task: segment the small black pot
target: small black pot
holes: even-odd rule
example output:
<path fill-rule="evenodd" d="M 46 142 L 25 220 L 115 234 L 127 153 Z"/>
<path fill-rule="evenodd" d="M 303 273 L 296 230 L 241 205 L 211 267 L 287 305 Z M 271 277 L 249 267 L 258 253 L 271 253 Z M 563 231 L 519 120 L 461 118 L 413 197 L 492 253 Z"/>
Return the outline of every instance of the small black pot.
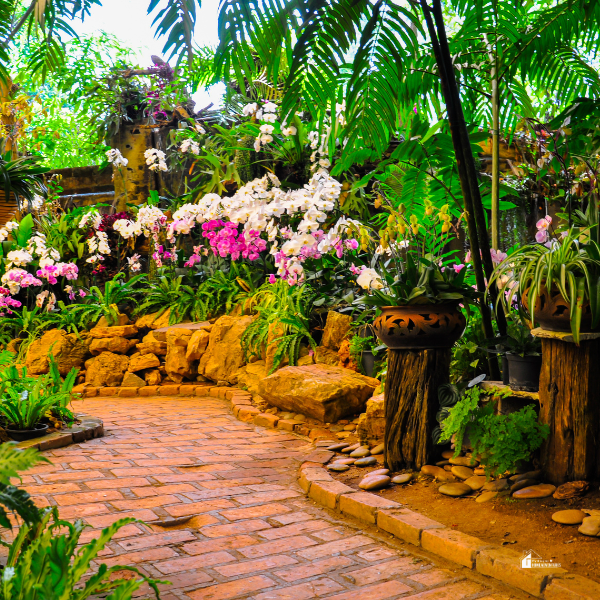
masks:
<path fill-rule="evenodd" d="M 509 385 L 510 381 L 509 380 L 509 367 L 508 360 L 506 355 L 502 355 L 502 383 L 505 385 Z"/>
<path fill-rule="evenodd" d="M 9 437 L 18 442 L 24 441 L 40 437 L 46 434 L 49 425 L 40 423 L 33 428 L 35 429 L 21 430 L 17 430 L 5 429 L 5 431 Z"/>
<path fill-rule="evenodd" d="M 361 356 L 361 364 L 363 372 L 367 377 L 372 377 L 373 375 L 375 360 L 372 350 L 363 350 Z"/>
<path fill-rule="evenodd" d="M 542 362 L 542 357 L 533 355 L 523 357 L 507 353 L 506 356 L 509 368 L 509 382 L 510 388 L 514 391 L 522 391 L 535 392 L 539 391 L 539 381 Z"/>

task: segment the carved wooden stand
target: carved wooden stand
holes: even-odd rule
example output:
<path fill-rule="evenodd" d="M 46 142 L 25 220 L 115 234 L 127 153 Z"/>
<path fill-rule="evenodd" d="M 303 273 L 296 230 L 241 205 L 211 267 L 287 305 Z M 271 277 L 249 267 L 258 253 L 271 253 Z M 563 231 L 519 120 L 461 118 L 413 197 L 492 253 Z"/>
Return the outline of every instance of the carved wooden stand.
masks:
<path fill-rule="evenodd" d="M 533 335 L 542 338 L 542 368 L 540 378 L 540 421 L 550 426 L 550 434 L 541 449 L 542 468 L 545 480 L 557 485 L 570 481 L 583 480 L 592 480 L 600 478 L 600 334 L 581 334 L 580 345 L 575 345 L 571 334 L 551 332 L 538 328 L 532 331 Z"/>
<path fill-rule="evenodd" d="M 449 381 L 450 349 L 398 350 L 388 351 L 388 365 L 385 389 L 385 466 L 393 471 L 406 468 L 419 469 L 428 462 L 432 455 L 433 443 L 431 435 L 433 429 L 437 424 L 435 417 L 439 407 L 437 390 L 440 385 Z"/>

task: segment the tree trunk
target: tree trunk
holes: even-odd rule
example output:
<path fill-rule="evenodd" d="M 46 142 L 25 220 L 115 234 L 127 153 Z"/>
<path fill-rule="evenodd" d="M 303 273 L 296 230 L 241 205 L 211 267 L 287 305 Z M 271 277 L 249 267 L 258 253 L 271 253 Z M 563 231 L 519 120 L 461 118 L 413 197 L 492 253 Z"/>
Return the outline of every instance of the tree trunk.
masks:
<path fill-rule="evenodd" d="M 385 466 L 394 472 L 403 468 L 419 469 L 431 459 L 433 450 L 432 431 L 437 424 L 435 416 L 439 409 L 437 387 L 449 381 L 450 349 L 427 349 L 425 350 L 388 350 L 388 367 L 385 386 Z"/>
<path fill-rule="evenodd" d="M 543 360 L 540 381 L 540 421 L 550 426 L 550 433 L 541 450 L 542 467 L 544 479 L 558 485 L 568 481 L 600 479 L 600 403 L 598 397 L 600 386 L 600 339 L 581 341 L 580 345 L 553 339 L 542 339 Z"/>

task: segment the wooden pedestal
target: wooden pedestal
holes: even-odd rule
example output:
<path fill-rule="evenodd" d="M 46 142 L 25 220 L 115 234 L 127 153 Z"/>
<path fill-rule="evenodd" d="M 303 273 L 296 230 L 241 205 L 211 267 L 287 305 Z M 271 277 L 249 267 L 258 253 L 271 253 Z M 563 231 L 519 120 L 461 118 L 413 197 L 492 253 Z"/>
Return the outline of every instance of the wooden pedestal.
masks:
<path fill-rule="evenodd" d="M 431 459 L 433 444 L 431 434 L 433 429 L 437 424 L 435 417 L 439 408 L 438 387 L 449 381 L 450 350 L 388 350 L 388 365 L 385 388 L 385 464 L 392 472 L 407 468 L 419 469 Z"/>
<path fill-rule="evenodd" d="M 544 480 L 559 485 L 568 481 L 583 480 L 592 480 L 600 478 L 600 339 L 598 334 L 583 335 L 579 346 L 575 345 L 569 335 L 544 332 L 538 329 L 531 332 L 542 338 L 542 352 L 543 360 L 540 378 L 540 421 L 550 426 L 550 434 L 540 450 Z"/>

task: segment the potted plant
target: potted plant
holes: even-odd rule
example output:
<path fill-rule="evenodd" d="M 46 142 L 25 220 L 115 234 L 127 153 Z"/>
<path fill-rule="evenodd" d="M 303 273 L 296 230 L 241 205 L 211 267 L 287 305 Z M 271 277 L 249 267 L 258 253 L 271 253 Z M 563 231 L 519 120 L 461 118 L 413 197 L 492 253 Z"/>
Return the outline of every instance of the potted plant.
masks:
<path fill-rule="evenodd" d="M 537 392 L 539 388 L 539 381 L 542 362 L 541 351 L 541 341 L 537 338 L 533 337 L 529 329 L 521 324 L 511 323 L 509 327 L 508 335 L 498 341 L 505 349 L 504 354 L 508 371 L 508 384 L 513 391 L 524 391 Z"/>
<path fill-rule="evenodd" d="M 445 253 L 444 248 L 457 234 L 457 227 L 462 215 L 453 223 L 454 215 L 450 214 L 448 205 L 437 208 L 426 198 L 423 207 L 424 212 L 420 217 L 412 213 L 409 217 L 403 204 L 397 210 L 390 206 L 385 208 L 390 212 L 386 227 L 378 232 L 379 246 L 376 250 L 370 268 L 363 267 L 358 273 L 357 284 L 367 291 L 367 295 L 355 302 L 377 307 L 378 314 L 373 324 L 375 334 L 389 349 L 450 348 L 461 336 L 466 326 L 466 319 L 461 309 L 476 301 L 478 294 L 467 279 L 468 265 L 455 263 L 452 253 Z M 361 238 L 365 239 L 367 235 L 361 232 Z"/>
<path fill-rule="evenodd" d="M 499 288 L 506 292 L 500 296 L 506 310 L 516 306 L 523 320 L 529 320 L 547 330 L 572 333 L 575 343 L 579 342 L 580 332 L 589 332 L 597 329 L 600 321 L 600 246 L 590 238 L 590 229 L 572 228 L 556 238 L 551 238 L 545 243 L 532 243 L 517 249 L 495 268 L 491 281 L 496 281 Z"/>
<path fill-rule="evenodd" d="M 45 435 L 49 425 L 42 423 L 48 412 L 58 406 L 62 406 L 65 395 L 69 396 L 69 392 L 47 393 L 47 378 L 39 377 L 30 389 L 19 389 L 19 386 L 9 387 L 4 391 L 4 396 L 0 402 L 0 415 L 6 432 L 13 440 L 23 441 Z"/>
<path fill-rule="evenodd" d="M 372 377 L 374 372 L 376 355 L 379 346 L 373 336 L 362 336 L 357 334 L 350 339 L 349 348 L 350 355 L 353 360 L 359 367 L 362 374 Z"/>

